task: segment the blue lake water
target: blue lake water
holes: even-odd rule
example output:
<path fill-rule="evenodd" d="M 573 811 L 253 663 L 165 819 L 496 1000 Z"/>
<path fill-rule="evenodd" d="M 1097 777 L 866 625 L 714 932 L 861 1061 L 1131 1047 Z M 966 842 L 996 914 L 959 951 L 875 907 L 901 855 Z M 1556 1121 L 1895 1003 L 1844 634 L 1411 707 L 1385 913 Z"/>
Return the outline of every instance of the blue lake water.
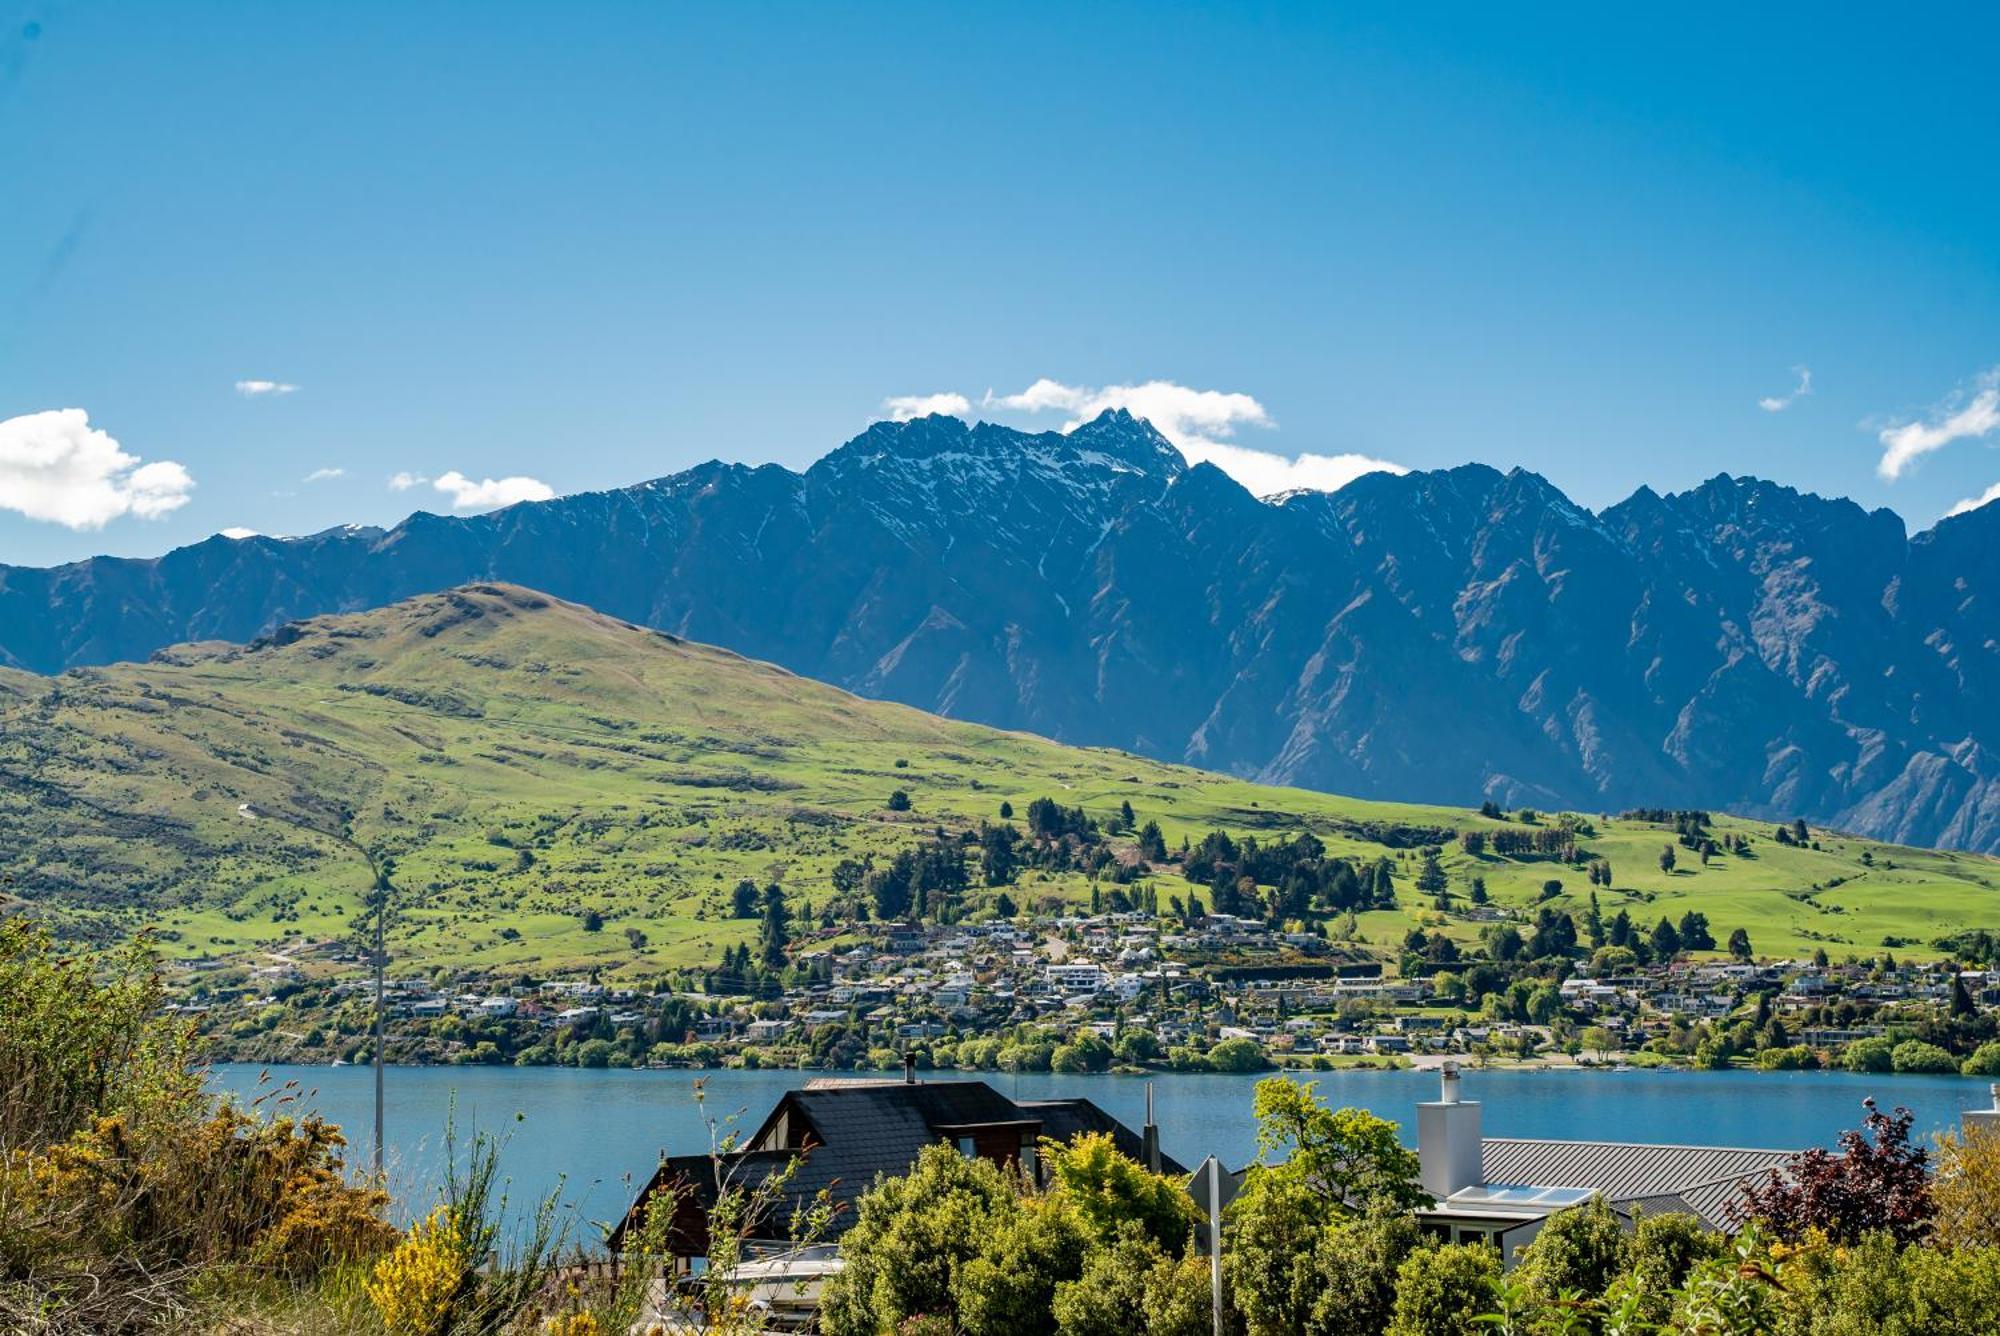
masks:
<path fill-rule="evenodd" d="M 661 1153 L 695 1153 L 708 1149 L 710 1116 L 752 1129 L 782 1093 L 816 1074 L 792 1071 L 657 1071 L 440 1067 L 388 1069 L 386 1084 L 386 1161 L 400 1212 L 427 1205 L 441 1176 L 443 1129 L 454 1116 L 462 1139 L 475 1128 L 506 1139 L 502 1163 L 517 1205 L 557 1188 L 585 1222 L 616 1219 Z M 1919 1136 L 1953 1127 L 1964 1108 L 1988 1106 L 1987 1082 L 1957 1077 L 1864 1076 L 1841 1073 L 1705 1073 L 1662 1071 L 1466 1071 L 1464 1097 L 1481 1101 L 1486 1135 L 1794 1148 L 1833 1143 L 1841 1131 L 1858 1123 L 1864 1097 L 1913 1109 Z M 1201 1074 L 1067 1076 L 999 1073 L 984 1077 L 1007 1095 L 1022 1098 L 1086 1097 L 1135 1128 L 1144 1121 L 1146 1081 L 1153 1081 L 1163 1149 L 1189 1166 L 1213 1152 L 1233 1167 L 1256 1156 L 1251 1096 L 1257 1077 Z M 366 1165 L 372 1125 L 372 1074 L 368 1068 L 225 1065 L 213 1069 L 217 1085 L 248 1100 L 280 1089 L 344 1127 L 355 1164 Z M 1435 1097 L 1439 1078 L 1425 1071 L 1358 1071 L 1317 1075 L 1321 1096 L 1332 1104 L 1362 1106 L 1403 1126 L 1406 1141 L 1414 1137 L 1415 1103 Z M 595 1230 L 583 1229 L 579 1242 L 595 1241 Z"/>

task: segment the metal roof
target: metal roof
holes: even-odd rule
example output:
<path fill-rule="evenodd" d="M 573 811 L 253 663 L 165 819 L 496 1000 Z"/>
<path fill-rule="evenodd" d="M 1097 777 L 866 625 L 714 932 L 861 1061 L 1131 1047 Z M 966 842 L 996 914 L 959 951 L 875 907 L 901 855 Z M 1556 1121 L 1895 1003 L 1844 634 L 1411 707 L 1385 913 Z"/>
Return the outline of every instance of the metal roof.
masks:
<path fill-rule="evenodd" d="M 1713 1228 L 1733 1228 L 1730 1208 L 1740 1200 L 1746 1184 L 1763 1180 L 1771 1171 L 1784 1169 L 1796 1152 L 1782 1150 L 1700 1146 L 1489 1138 L 1482 1145 L 1482 1190 L 1488 1193 L 1520 1184 L 1515 1193 L 1578 1188 L 1602 1196 L 1616 1206 L 1693 1213 Z"/>

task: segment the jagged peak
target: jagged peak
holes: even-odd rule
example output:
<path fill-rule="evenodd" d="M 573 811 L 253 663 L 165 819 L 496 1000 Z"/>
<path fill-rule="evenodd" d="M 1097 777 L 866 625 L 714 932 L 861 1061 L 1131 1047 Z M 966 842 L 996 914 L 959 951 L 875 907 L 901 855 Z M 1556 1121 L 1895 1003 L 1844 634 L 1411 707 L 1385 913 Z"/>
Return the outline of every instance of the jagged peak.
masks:
<path fill-rule="evenodd" d="M 987 420 L 970 424 L 959 418 L 937 414 L 901 421 L 879 421 L 818 461 L 813 470 L 875 466 L 888 459 L 920 463 L 947 456 L 964 454 L 1034 456 L 1063 465 L 1082 463 L 1170 479 L 1185 471 L 1186 463 L 1178 451 L 1150 422 L 1114 408 L 1067 431 L 1026 432 Z"/>

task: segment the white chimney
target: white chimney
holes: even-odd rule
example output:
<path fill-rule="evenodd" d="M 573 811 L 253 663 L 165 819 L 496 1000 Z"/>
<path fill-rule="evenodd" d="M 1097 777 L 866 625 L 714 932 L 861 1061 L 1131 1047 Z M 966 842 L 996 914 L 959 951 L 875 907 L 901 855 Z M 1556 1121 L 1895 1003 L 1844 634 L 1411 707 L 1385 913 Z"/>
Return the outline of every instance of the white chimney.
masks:
<path fill-rule="evenodd" d="M 1482 1158 L 1483 1150 L 1480 1103 L 1461 1100 L 1461 1078 L 1455 1063 L 1446 1062 L 1441 1070 L 1441 1091 L 1439 1101 L 1418 1104 L 1418 1134 L 1421 1186 L 1438 1200 L 1483 1182 Z"/>
<path fill-rule="evenodd" d="M 1994 1083 L 1989 1088 L 1991 1106 L 1986 1109 L 1966 1111 L 1962 1116 L 1963 1127 L 1969 1135 L 1976 1128 L 1990 1134 L 2000 1133 L 2000 1083 Z"/>

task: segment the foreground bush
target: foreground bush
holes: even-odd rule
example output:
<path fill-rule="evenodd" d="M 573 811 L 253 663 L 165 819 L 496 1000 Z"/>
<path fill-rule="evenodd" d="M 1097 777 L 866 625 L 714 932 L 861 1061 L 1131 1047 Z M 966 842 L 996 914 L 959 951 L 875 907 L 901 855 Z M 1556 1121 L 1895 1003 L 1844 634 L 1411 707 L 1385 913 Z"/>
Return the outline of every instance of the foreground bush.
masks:
<path fill-rule="evenodd" d="M 395 1233 L 382 1221 L 383 1193 L 347 1182 L 339 1130 L 316 1118 L 268 1117 L 219 1103 L 205 1093 L 187 1028 L 157 1017 L 162 995 L 153 958 L 142 944 L 106 954 L 65 951 L 38 925 L 18 920 L 0 927 L 0 1260 L 0 1330 L 120 1333 L 193 1320 L 200 1302 L 227 1272 L 296 1286 L 387 1247 Z"/>

